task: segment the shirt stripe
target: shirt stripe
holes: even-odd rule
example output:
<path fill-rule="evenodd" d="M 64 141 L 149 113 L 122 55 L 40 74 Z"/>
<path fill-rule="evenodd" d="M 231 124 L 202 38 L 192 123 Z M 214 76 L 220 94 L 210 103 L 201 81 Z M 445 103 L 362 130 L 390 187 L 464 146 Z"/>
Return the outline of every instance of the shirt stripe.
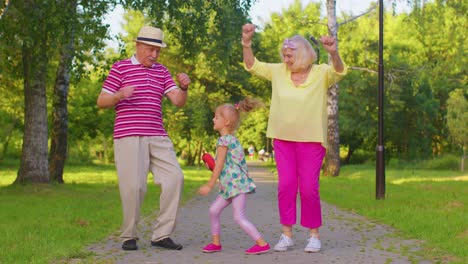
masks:
<path fill-rule="evenodd" d="M 132 136 L 168 136 L 163 124 L 163 114 L 161 105 L 164 95 L 177 87 L 168 69 L 163 64 L 153 64 L 152 67 L 146 67 L 139 63 L 134 56 L 133 58 L 124 60 L 114 63 L 103 85 L 102 91 L 113 94 L 124 87 L 131 86 L 135 87 L 134 92 L 130 98 L 123 99 L 115 105 L 116 116 L 114 126 L 114 139 Z"/>

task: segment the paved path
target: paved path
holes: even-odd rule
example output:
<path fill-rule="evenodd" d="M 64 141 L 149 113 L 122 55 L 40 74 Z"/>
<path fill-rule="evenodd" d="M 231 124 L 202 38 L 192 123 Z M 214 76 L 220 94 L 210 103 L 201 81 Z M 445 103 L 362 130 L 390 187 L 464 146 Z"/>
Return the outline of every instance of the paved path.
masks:
<path fill-rule="evenodd" d="M 324 226 L 320 229 L 322 244 L 322 251 L 318 253 L 307 253 L 303 251 L 306 244 L 307 231 L 299 226 L 295 227 L 295 248 L 286 252 L 277 252 L 271 251 L 261 255 L 252 256 L 244 254 L 244 250 L 253 245 L 253 241 L 237 226 L 232 218 L 232 208 L 228 207 L 223 213 L 221 220 L 222 224 L 221 234 L 223 251 L 216 253 L 202 253 L 200 248 L 211 241 L 208 209 L 215 196 L 215 191 L 208 197 L 195 197 L 180 208 L 176 230 L 172 237 L 177 243 L 181 243 L 185 248 L 180 251 L 173 251 L 150 247 L 151 228 L 155 215 L 146 217 L 139 226 L 141 238 L 138 244 L 140 250 L 127 252 L 120 249 L 121 245 L 117 233 L 110 236 L 108 240 L 88 248 L 97 254 L 92 263 L 141 263 L 145 264 L 156 263 L 180 264 L 215 263 L 233 264 L 246 263 L 264 264 L 283 263 L 291 264 L 314 263 L 331 263 L 335 264 L 348 263 L 432 263 L 420 259 L 414 252 L 418 247 L 418 241 L 413 240 L 409 241 L 399 238 L 391 228 L 370 221 L 361 216 L 340 210 L 333 206 L 322 202 Z M 276 203 L 276 177 L 265 168 L 255 163 L 249 163 L 249 169 L 252 177 L 257 185 L 257 192 L 248 197 L 247 208 L 247 217 L 259 230 L 267 241 L 273 247 L 280 235 L 280 228 Z"/>

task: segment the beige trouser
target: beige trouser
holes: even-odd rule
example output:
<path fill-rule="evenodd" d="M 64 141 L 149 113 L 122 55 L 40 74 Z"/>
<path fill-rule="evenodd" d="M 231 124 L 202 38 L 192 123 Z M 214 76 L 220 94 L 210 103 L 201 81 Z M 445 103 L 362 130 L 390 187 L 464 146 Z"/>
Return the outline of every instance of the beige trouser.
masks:
<path fill-rule="evenodd" d="M 123 216 L 122 233 L 120 237 L 124 240 L 133 239 L 138 239 L 137 226 L 140 216 L 140 208 L 144 198 L 147 188 L 147 181 L 148 171 L 152 172 L 155 184 L 161 184 L 160 205 L 160 210 L 153 231 L 152 240 L 156 241 L 169 236 L 175 228 L 177 212 L 183 186 L 184 176 L 176 157 L 172 142 L 169 137 L 153 136 L 155 137 L 127 137 L 114 140 L 114 146 L 115 160 L 119 181 L 119 187 L 122 204 Z"/>

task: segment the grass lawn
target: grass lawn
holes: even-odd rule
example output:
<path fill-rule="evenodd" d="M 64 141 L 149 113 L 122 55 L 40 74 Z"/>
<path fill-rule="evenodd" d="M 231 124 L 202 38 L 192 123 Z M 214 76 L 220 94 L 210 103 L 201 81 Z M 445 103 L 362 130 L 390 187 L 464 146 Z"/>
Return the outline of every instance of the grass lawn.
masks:
<path fill-rule="evenodd" d="M 0 263 L 50 263 L 54 261 L 75 258 L 83 258 L 92 253 L 85 251 L 85 246 L 99 241 L 118 231 L 122 219 L 121 206 L 115 170 L 113 165 L 66 166 L 64 176 L 66 184 L 58 185 L 7 186 L 16 178 L 18 163 L 0 163 L 0 245 Z M 209 178 L 210 172 L 205 168 L 183 167 L 186 180 L 184 185 L 183 202 L 192 197 L 200 185 Z M 158 207 L 156 200 L 159 195 L 160 189 L 152 183 L 152 177 L 149 177 L 148 191 L 143 205 L 142 214 L 147 215 Z"/>
<path fill-rule="evenodd" d="M 339 177 L 321 177 L 321 198 L 327 202 L 394 227 L 401 231 L 402 236 L 427 241 L 424 245 L 427 256 L 437 259 L 441 262 L 458 263 L 468 263 L 468 174 L 454 171 L 416 170 L 395 170 L 390 168 L 386 169 L 386 198 L 382 200 L 375 200 L 375 183 L 376 175 L 375 168 L 368 166 L 344 166 Z"/>

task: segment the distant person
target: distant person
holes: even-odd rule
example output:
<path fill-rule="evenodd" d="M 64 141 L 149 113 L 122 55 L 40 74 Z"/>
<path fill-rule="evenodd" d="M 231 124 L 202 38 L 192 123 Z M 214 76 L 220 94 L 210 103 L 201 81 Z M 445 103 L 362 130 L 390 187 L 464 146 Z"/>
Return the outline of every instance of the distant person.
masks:
<path fill-rule="evenodd" d="M 246 69 L 253 74 L 268 80 L 272 82 L 272 94 L 267 133 L 267 137 L 272 138 L 278 174 L 278 203 L 282 233 L 278 243 L 274 246 L 274 251 L 286 251 L 289 247 L 294 246 L 292 228 L 296 221 L 296 199 L 299 190 L 301 201 L 301 225 L 309 229 L 310 234 L 305 248 L 305 252 L 318 252 L 321 248 L 321 243 L 319 239 L 319 228 L 322 224 L 319 188 L 319 179 L 322 162 L 326 152 L 327 138 L 327 92 L 329 87 L 338 81 L 346 74 L 347 70 L 337 50 L 337 44 L 334 38 L 329 36 L 324 36 L 319 39 L 323 47 L 330 55 L 333 66 L 325 64 L 318 65 L 314 63 L 318 57 L 311 45 L 304 37 L 297 35 L 283 41 L 280 51 L 282 63 L 267 63 L 258 61 L 254 56 L 251 46 L 256 27 L 252 24 L 245 24 L 242 29 L 243 58 Z"/>
<path fill-rule="evenodd" d="M 208 183 L 200 187 L 199 194 L 204 195 L 208 195 L 215 186 L 219 179 L 219 190 L 217 198 L 210 207 L 209 211 L 211 226 L 212 243 L 205 246 L 202 251 L 208 253 L 216 252 L 222 250 L 220 235 L 221 227 L 220 220 L 220 216 L 223 210 L 232 203 L 234 219 L 247 234 L 254 240 L 256 244 L 244 252 L 247 254 L 259 254 L 269 251 L 270 247 L 266 242 L 253 224 L 245 217 L 247 194 L 255 192 L 256 187 L 253 181 L 249 176 L 243 148 L 234 133 L 239 126 L 240 120 L 240 112 L 247 112 L 262 104 L 258 101 L 247 98 L 235 105 L 229 104 L 224 104 L 216 108 L 215 115 L 213 119 L 214 125 L 214 129 L 220 133 L 217 143 L 215 166 L 210 179 Z"/>
<path fill-rule="evenodd" d="M 253 160 L 255 149 L 252 144 L 251 144 L 248 149 L 249 157 L 250 160 Z"/>
<path fill-rule="evenodd" d="M 259 156 L 262 156 L 266 153 L 264 149 L 261 149 L 258 153 Z"/>
<path fill-rule="evenodd" d="M 165 248 L 178 250 L 182 249 L 182 245 L 174 243 L 170 237 L 175 227 L 177 212 L 183 186 L 184 176 L 176 156 L 172 142 L 164 129 L 162 111 L 162 101 L 166 96 L 175 106 L 182 107 L 186 103 L 188 88 L 190 81 L 189 77 L 184 73 L 176 74 L 180 87 L 176 85 L 168 69 L 157 61 L 162 48 L 166 47 L 161 29 L 149 26 L 143 26 L 139 32 L 136 42 L 136 53 L 130 58 L 115 63 L 108 74 L 96 104 L 101 108 L 115 108 L 116 114 L 114 129 L 114 148 L 116 168 L 119 180 L 119 188 L 123 211 L 123 220 L 121 237 L 123 250 L 136 250 L 138 237 L 137 230 L 137 225 L 140 219 L 140 210 L 147 188 L 147 177 L 149 170 L 153 174 L 154 182 L 161 185 L 160 209 L 152 234 L 151 245 Z"/>
<path fill-rule="evenodd" d="M 268 159 L 268 157 L 269 153 L 267 152 L 262 148 L 258 153 L 258 159 L 262 161 L 267 161 Z"/>

